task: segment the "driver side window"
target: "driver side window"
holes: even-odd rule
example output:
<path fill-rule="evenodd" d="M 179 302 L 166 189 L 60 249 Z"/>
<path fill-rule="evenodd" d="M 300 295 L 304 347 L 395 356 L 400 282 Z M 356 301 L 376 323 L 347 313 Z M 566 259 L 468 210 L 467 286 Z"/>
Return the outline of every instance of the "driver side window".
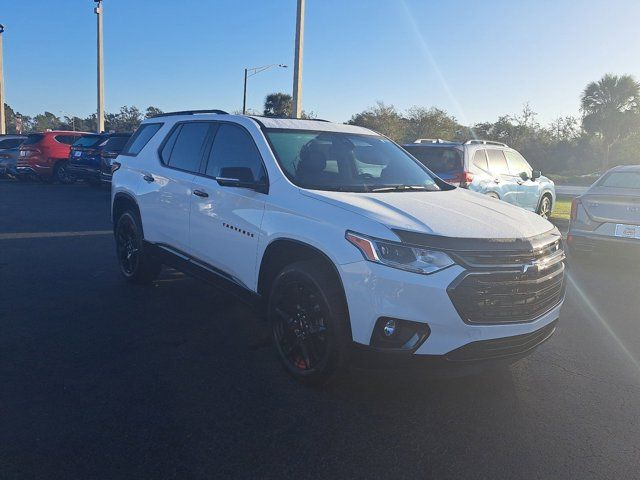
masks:
<path fill-rule="evenodd" d="M 519 176 L 523 173 L 527 174 L 527 178 L 531 179 L 532 175 L 532 168 L 524 158 L 518 153 L 514 151 L 510 151 L 506 150 L 505 153 L 508 162 L 509 168 L 510 173 L 515 176 Z"/>

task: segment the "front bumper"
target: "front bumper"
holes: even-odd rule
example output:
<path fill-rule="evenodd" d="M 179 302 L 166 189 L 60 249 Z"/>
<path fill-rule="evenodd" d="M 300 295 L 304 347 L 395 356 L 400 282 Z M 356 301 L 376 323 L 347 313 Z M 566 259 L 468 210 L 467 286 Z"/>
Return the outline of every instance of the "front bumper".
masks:
<path fill-rule="evenodd" d="M 536 335 L 558 319 L 562 301 L 541 316 L 531 321 L 518 323 L 482 324 L 465 323 L 454 306 L 447 292 L 447 287 L 453 283 L 465 269 L 457 264 L 432 275 L 420 275 L 369 262 L 365 260 L 339 266 L 348 305 L 353 339 L 357 350 L 369 350 L 375 324 L 381 316 L 428 324 L 430 335 L 415 351 L 399 351 L 387 352 L 395 356 L 394 362 L 412 361 L 407 357 L 422 357 L 431 361 L 438 356 L 441 363 L 458 363 L 465 355 L 469 355 L 463 363 L 481 362 L 490 359 L 475 357 L 471 352 L 492 344 L 482 342 L 498 342 L 510 339 L 517 343 L 523 335 Z M 553 332 L 527 350 L 507 352 L 506 358 L 518 354 L 526 355 Z M 385 356 L 382 350 L 375 353 Z"/>

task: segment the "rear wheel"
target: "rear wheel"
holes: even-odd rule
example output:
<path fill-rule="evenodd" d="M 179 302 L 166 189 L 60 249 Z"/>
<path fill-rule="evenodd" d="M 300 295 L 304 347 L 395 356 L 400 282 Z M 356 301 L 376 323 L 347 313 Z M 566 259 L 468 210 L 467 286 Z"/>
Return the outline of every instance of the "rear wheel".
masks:
<path fill-rule="evenodd" d="M 349 321 L 343 293 L 332 271 L 323 262 L 313 260 L 297 262 L 285 267 L 274 280 L 269 297 L 268 315 L 277 352 L 286 370 L 299 381 L 316 384 L 324 384 L 346 366 L 349 335 L 347 326 Z"/>
<path fill-rule="evenodd" d="M 546 219 L 550 218 L 552 211 L 552 203 L 551 199 L 549 195 L 544 195 L 540 201 L 537 212 L 540 216 Z"/>
<path fill-rule="evenodd" d="M 54 168 L 53 177 L 56 180 L 60 183 L 65 184 L 71 184 L 75 182 L 75 178 L 71 175 L 68 169 L 68 161 L 64 160 L 57 163 Z"/>
<path fill-rule="evenodd" d="M 138 215 L 131 211 L 124 211 L 117 220 L 115 232 L 116 246 L 116 250 L 120 271 L 127 281 L 139 284 L 146 284 L 151 282 L 159 275 L 161 268 L 161 263 L 148 252 L 144 246 L 142 231 L 139 220 Z"/>

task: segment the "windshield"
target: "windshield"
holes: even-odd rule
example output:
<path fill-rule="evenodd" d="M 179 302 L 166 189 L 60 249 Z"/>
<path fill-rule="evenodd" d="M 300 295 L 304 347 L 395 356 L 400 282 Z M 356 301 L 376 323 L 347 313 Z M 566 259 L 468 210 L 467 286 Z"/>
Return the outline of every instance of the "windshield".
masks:
<path fill-rule="evenodd" d="M 102 136 L 98 135 L 84 135 L 76 140 L 72 145 L 74 147 L 82 147 L 89 148 L 98 145 L 103 138 Z"/>
<path fill-rule="evenodd" d="M 462 153 L 460 150 L 453 148 L 415 146 L 414 146 L 404 146 L 406 150 L 432 171 L 436 173 L 444 173 L 463 170 Z"/>
<path fill-rule="evenodd" d="M 612 172 L 603 178 L 603 179 L 599 186 L 606 187 L 617 188 L 636 189 L 640 190 L 640 173 L 636 172 Z"/>
<path fill-rule="evenodd" d="M 267 131 L 267 135 L 275 151 L 279 163 L 289 179 L 298 186 L 309 189 L 357 192 L 407 191 L 416 190 L 431 191 L 440 189 L 434 179 L 424 168 L 390 140 L 380 136 L 343 133 L 276 129 Z"/>

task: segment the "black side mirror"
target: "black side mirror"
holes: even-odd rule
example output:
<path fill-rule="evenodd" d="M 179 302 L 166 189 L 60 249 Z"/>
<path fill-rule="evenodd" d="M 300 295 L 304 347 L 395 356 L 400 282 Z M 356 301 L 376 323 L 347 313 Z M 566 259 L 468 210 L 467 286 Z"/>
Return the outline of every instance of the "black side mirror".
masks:
<path fill-rule="evenodd" d="M 541 176 L 542 175 L 540 170 L 533 170 L 532 173 L 532 177 L 531 175 L 532 180 L 534 180 L 540 178 Z"/>
<path fill-rule="evenodd" d="M 527 173 L 525 172 L 521 172 L 519 175 L 520 178 L 524 181 L 530 180 L 529 179 L 529 177 Z"/>
<path fill-rule="evenodd" d="M 215 178 L 219 185 L 227 187 L 245 188 L 260 192 L 261 193 L 268 193 L 268 184 L 263 180 L 256 180 L 254 179 L 252 170 L 248 167 L 224 167 L 220 169 L 219 176 Z"/>

